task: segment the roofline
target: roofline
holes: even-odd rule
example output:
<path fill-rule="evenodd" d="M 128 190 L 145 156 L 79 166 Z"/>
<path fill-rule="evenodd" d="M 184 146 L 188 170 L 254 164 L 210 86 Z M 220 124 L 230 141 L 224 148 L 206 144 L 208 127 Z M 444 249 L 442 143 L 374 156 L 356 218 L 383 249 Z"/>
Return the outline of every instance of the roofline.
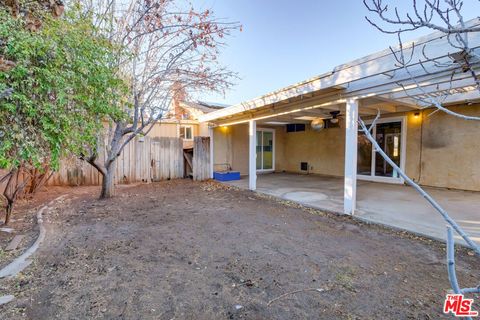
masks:
<path fill-rule="evenodd" d="M 160 119 L 155 122 L 155 123 L 160 125 L 163 124 L 199 124 L 199 120 L 181 119 L 170 118 L 166 118 L 164 119 Z"/>
<path fill-rule="evenodd" d="M 382 58 L 393 56 L 392 51 L 397 52 L 401 51 L 399 45 L 396 45 L 369 55 L 351 61 L 347 63 L 336 66 L 330 71 L 297 83 L 288 86 L 271 92 L 253 99 L 203 115 L 199 117 L 199 122 L 213 121 L 220 118 L 255 109 L 282 101 L 288 99 L 312 93 L 319 90 L 338 87 L 338 89 L 346 87 L 336 84 L 309 91 L 302 87 L 329 77 L 339 72 Z M 411 48 L 415 45 L 417 47 L 436 40 L 441 39 L 447 35 L 441 31 L 437 31 L 402 44 L 403 48 L 407 49 Z M 345 82 L 345 84 L 379 74 L 385 73 L 393 70 L 386 70 L 381 72 L 359 77 Z M 466 22 L 466 26 L 475 26 L 480 25 L 480 18 L 475 18 Z M 293 89 L 300 91 L 293 94 L 287 94 Z"/>

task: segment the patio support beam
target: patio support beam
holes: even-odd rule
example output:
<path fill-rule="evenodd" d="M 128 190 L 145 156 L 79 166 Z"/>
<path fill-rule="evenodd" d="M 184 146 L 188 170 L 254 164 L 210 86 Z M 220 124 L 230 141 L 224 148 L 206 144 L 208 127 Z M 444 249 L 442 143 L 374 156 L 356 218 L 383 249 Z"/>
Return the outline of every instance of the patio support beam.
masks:
<path fill-rule="evenodd" d="M 358 128 L 358 116 L 359 110 L 358 100 L 352 99 L 347 99 L 346 104 L 346 110 L 345 119 L 346 125 L 345 158 L 344 194 L 344 213 L 346 214 L 353 215 L 355 210 L 356 202 L 357 169 L 357 150 Z"/>
<path fill-rule="evenodd" d="M 252 190 L 256 190 L 256 181 L 257 177 L 256 168 L 256 121 L 254 120 L 249 120 L 249 189 Z"/>
<path fill-rule="evenodd" d="M 210 143 L 209 148 L 210 146 L 210 178 L 213 179 L 214 177 L 214 127 L 209 127 L 208 130 L 209 131 Z"/>

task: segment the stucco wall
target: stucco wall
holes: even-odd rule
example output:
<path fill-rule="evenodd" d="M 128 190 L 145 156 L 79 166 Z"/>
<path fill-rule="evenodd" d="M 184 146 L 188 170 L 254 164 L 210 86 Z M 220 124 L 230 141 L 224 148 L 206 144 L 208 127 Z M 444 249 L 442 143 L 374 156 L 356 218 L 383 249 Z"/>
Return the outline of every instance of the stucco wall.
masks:
<path fill-rule="evenodd" d="M 199 126 L 197 123 L 191 122 L 187 122 L 178 124 L 174 122 L 160 122 L 155 124 L 149 133 L 148 136 L 153 137 L 178 137 L 178 127 L 181 125 L 188 125 L 192 126 L 193 132 L 193 136 L 198 136 L 199 134 Z"/>
<path fill-rule="evenodd" d="M 166 121 L 155 123 L 153 127 L 147 136 L 152 137 L 178 137 L 178 132 L 180 125 L 188 125 L 192 126 L 192 131 L 193 137 L 201 135 L 199 127 L 199 124 L 194 121 L 189 121 L 181 120 L 180 119 L 181 123 Z M 193 148 L 193 141 L 185 140 L 184 139 L 183 144 L 184 148 Z M 208 133 L 205 135 L 208 136 Z"/>
<path fill-rule="evenodd" d="M 407 174 L 424 185 L 480 191 L 480 124 L 475 121 L 468 121 L 430 109 L 422 111 L 419 118 L 414 118 L 412 113 L 408 113 L 407 155 L 406 164 Z M 453 107 L 450 109 L 463 114 L 480 116 L 480 104 L 468 106 L 466 105 Z"/>
<path fill-rule="evenodd" d="M 283 167 L 278 167 L 288 172 L 300 172 L 300 162 L 308 162 L 309 172 L 313 173 L 338 176 L 343 176 L 344 166 L 345 130 L 340 128 L 331 128 L 326 130 L 322 130 L 318 132 L 314 131 L 308 126 L 306 126 L 306 131 L 298 132 L 284 133 L 284 149 L 285 157 Z"/>
<path fill-rule="evenodd" d="M 177 137 L 177 124 L 175 123 L 156 123 L 151 130 L 148 135 L 148 136 L 153 137 Z"/>
<path fill-rule="evenodd" d="M 225 127 L 218 127 L 214 129 L 214 170 L 226 170 L 226 164 L 230 165 L 231 169 L 239 172 L 243 175 L 248 174 L 248 163 L 249 159 L 248 152 L 248 124 L 241 124 Z M 274 149 L 275 155 L 275 164 L 277 172 L 279 167 L 283 167 L 284 161 L 284 157 L 283 134 L 284 128 L 261 126 L 264 128 L 272 128 L 276 129 L 276 136 Z"/>
<path fill-rule="evenodd" d="M 300 172 L 300 163 L 305 161 L 309 163 L 311 173 L 325 174 L 342 176 L 343 172 L 344 139 L 345 133 L 343 129 L 335 128 L 318 132 L 313 131 L 309 128 L 304 132 L 286 133 L 284 126 L 273 126 L 258 125 L 258 128 L 271 128 L 275 129 L 275 143 L 274 147 L 275 157 L 275 171 Z M 223 164 L 227 163 L 231 165 L 232 170 L 239 171 L 243 175 L 248 174 L 248 124 L 240 124 L 227 127 L 218 127 L 214 129 L 214 146 L 215 170 L 225 170 Z"/>
<path fill-rule="evenodd" d="M 232 160 L 231 162 L 232 154 L 232 143 L 231 130 L 226 127 L 218 127 L 213 129 L 214 139 L 214 170 L 227 170 L 229 165 L 231 166 Z"/>
<path fill-rule="evenodd" d="M 405 114 L 407 119 L 406 172 L 410 177 L 424 185 L 449 188 L 480 191 L 480 124 L 476 122 L 463 120 L 432 109 L 422 110 L 419 117 L 414 116 L 414 112 L 389 114 L 394 118 Z M 343 124 L 340 128 L 332 128 L 316 132 L 307 127 L 305 132 L 286 133 L 284 125 L 275 127 L 276 131 L 275 150 L 275 171 L 300 172 L 300 162 L 308 162 L 311 173 L 339 176 L 344 176 L 344 166 L 345 130 Z M 230 163 L 233 170 L 239 171 L 243 174 L 248 174 L 248 125 L 242 124 L 223 128 L 215 128 L 215 163 Z M 460 112 L 464 114 L 480 116 L 480 104 L 470 106 L 466 105 L 451 107 L 452 110 Z"/>
<path fill-rule="evenodd" d="M 249 160 L 248 149 L 249 144 L 248 137 L 248 124 L 242 124 L 234 126 L 227 128 L 231 131 L 232 139 L 232 166 L 233 170 L 240 171 L 241 174 L 248 174 L 248 164 Z"/>

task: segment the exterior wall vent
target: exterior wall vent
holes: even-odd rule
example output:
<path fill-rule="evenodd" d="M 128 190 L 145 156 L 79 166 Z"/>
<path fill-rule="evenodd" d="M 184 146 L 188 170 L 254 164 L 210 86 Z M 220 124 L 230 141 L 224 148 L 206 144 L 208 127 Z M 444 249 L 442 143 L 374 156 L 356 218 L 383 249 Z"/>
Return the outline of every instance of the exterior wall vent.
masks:
<path fill-rule="evenodd" d="M 301 171 L 308 171 L 308 162 L 302 162 L 301 161 L 300 166 Z"/>

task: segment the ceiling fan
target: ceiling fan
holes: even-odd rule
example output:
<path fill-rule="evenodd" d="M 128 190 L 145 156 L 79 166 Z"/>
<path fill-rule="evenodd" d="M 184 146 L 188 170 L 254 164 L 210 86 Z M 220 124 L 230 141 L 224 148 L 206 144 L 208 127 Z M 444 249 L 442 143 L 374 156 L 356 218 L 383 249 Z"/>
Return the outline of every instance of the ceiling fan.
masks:
<path fill-rule="evenodd" d="M 311 128 L 315 131 L 319 131 L 328 128 L 336 127 L 340 127 L 341 122 L 340 120 L 342 116 L 340 111 L 330 111 L 328 117 L 319 117 L 311 121 Z"/>
<path fill-rule="evenodd" d="M 329 119 L 330 123 L 334 124 L 338 124 L 339 122 L 340 117 L 339 119 L 340 116 L 341 118 L 341 112 L 339 111 L 330 111 L 330 113 L 332 117 Z"/>

